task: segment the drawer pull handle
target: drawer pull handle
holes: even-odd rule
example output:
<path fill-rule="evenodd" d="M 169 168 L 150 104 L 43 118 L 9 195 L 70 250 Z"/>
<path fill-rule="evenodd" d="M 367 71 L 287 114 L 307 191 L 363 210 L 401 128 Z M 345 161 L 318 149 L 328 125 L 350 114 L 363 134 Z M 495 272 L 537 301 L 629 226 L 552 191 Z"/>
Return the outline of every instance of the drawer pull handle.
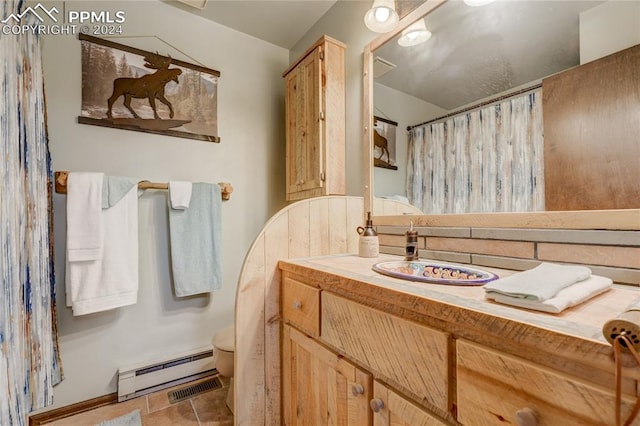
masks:
<path fill-rule="evenodd" d="M 295 310 L 300 310 L 302 306 L 302 303 L 299 301 L 294 301 L 292 304 L 292 308 Z"/>
<path fill-rule="evenodd" d="M 516 420 L 516 424 L 519 426 L 534 426 L 538 425 L 538 415 L 535 410 L 530 408 L 526 407 L 517 411 L 515 416 Z"/>
<path fill-rule="evenodd" d="M 378 413 L 384 408 L 384 403 L 381 399 L 375 398 L 370 401 L 370 406 L 373 412 Z"/>
<path fill-rule="evenodd" d="M 364 394 L 365 390 L 362 384 L 356 384 L 352 386 L 352 392 L 353 396 L 358 396 Z"/>

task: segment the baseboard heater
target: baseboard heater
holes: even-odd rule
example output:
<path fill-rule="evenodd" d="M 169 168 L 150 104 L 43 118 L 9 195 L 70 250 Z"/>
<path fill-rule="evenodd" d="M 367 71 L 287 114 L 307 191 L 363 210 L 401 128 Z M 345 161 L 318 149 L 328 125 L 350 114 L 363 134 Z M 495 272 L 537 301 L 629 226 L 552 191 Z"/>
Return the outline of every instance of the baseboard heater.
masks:
<path fill-rule="evenodd" d="M 120 402 L 204 377 L 217 374 L 211 347 L 198 349 L 151 362 L 118 369 L 118 401 Z"/>

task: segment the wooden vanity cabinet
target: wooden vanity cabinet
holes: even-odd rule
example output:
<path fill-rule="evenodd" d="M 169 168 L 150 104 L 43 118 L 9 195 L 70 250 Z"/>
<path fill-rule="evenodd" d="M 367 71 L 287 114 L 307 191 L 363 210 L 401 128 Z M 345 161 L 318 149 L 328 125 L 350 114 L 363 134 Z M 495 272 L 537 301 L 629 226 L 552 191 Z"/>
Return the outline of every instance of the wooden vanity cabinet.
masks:
<path fill-rule="evenodd" d="M 283 372 L 282 376 L 283 406 L 284 425 L 322 425 L 339 424 L 359 426 L 371 426 L 371 411 L 368 406 L 372 393 L 372 379 L 370 374 L 358 368 L 341 356 L 329 350 L 309 337 L 289 325 L 283 327 Z"/>
<path fill-rule="evenodd" d="M 371 426 L 371 412 L 368 404 L 372 398 L 372 375 L 358 368 L 342 356 L 326 348 L 311 336 L 318 337 L 320 308 L 319 289 L 304 284 L 294 279 L 286 278 L 283 280 L 282 297 L 282 314 L 285 324 L 282 331 L 282 376 L 283 420 L 285 425 L 318 425 L 341 424 L 359 426 Z"/>
<path fill-rule="evenodd" d="M 286 200 L 290 201 L 326 195 L 344 195 L 346 186 L 345 179 L 346 166 L 345 161 L 345 72 L 344 52 L 346 47 L 343 43 L 324 35 L 283 73 L 286 86 L 285 111 L 286 121 Z"/>
<path fill-rule="evenodd" d="M 446 302 L 414 297 L 407 292 L 367 283 L 365 274 L 362 281 L 321 270 L 300 267 L 292 260 L 283 267 L 282 314 L 284 325 L 282 349 L 282 392 L 285 423 L 323 425 L 337 423 L 351 425 L 523 425 L 615 425 L 614 362 L 608 346 L 586 338 L 555 332 L 526 321 L 509 321 L 491 314 L 464 308 L 451 302 L 451 295 L 442 295 Z M 622 417 L 626 418 L 634 406 L 639 390 L 640 373 L 636 367 L 624 369 L 621 406 Z M 362 391 L 354 401 L 351 395 L 353 384 L 360 384 Z M 545 343 L 534 347 L 525 345 L 530 341 Z M 631 425 L 640 426 L 639 417 Z M 345 259 L 357 265 L 360 260 Z M 326 409 L 326 404 L 336 407 L 349 407 Z"/>
<path fill-rule="evenodd" d="M 450 408 L 449 376 L 450 372 L 448 361 L 450 357 L 448 345 L 448 334 L 402 318 L 368 307 L 326 291 L 321 291 L 321 333 L 320 340 L 335 348 L 341 353 L 373 372 L 376 378 L 385 382 L 406 393 L 414 395 L 423 404 L 447 412 Z"/>
<path fill-rule="evenodd" d="M 373 421 L 373 426 L 433 426 L 448 425 L 444 421 L 432 415 L 409 400 L 403 397 L 381 382 L 374 381 L 374 397 L 370 404 L 371 408 L 374 412 Z"/>
<path fill-rule="evenodd" d="M 611 424 L 615 416 L 615 394 L 611 391 L 579 379 L 552 370 L 520 358 L 508 355 L 474 343 L 459 339 L 456 343 L 457 361 L 458 421 L 463 424 L 502 424 L 529 425 L 550 426 L 566 424 L 570 418 L 573 424 L 581 424 L 598 425 Z M 626 398 L 623 403 L 626 413 L 630 411 L 633 402 Z"/>
<path fill-rule="evenodd" d="M 409 393 L 420 402 L 444 413 L 451 406 L 449 386 L 449 343 L 447 334 L 365 306 L 312 286 L 285 274 L 282 281 L 282 315 L 284 323 L 282 334 L 282 383 L 283 417 L 285 425 L 305 424 L 316 425 L 340 424 L 353 425 L 433 425 L 448 424 L 416 403 L 403 396 L 400 390 Z M 373 376 L 376 378 L 374 395 Z"/>

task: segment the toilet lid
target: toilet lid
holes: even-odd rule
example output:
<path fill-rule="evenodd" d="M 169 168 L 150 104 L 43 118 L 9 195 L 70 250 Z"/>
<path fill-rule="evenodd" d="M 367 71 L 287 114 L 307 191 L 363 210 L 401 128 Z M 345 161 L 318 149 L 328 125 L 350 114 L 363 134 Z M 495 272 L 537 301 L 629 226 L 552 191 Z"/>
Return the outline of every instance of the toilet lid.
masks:
<path fill-rule="evenodd" d="M 234 351 L 235 342 L 234 341 L 234 329 L 233 325 L 223 329 L 216 333 L 213 339 L 213 346 L 220 350 L 227 351 Z"/>

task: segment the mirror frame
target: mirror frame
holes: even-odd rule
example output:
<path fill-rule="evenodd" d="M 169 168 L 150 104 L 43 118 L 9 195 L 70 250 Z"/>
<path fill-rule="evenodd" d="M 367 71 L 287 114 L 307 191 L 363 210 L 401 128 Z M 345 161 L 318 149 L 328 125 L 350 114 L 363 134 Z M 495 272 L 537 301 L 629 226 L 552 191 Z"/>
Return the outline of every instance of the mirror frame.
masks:
<path fill-rule="evenodd" d="M 545 211 L 541 212 L 441 214 L 437 215 L 372 216 L 376 225 L 400 226 L 408 226 L 410 221 L 419 226 L 470 227 L 522 228 L 637 230 L 640 230 L 640 209 L 622 209 L 616 210 Z M 405 28 L 434 10 L 449 0 L 428 0 L 401 19 L 394 30 L 376 37 L 363 50 L 363 72 L 362 76 L 363 86 L 362 112 L 363 138 L 363 180 L 364 212 L 373 212 L 373 200 L 374 196 L 373 179 L 373 105 L 373 52 L 385 43 L 391 40 Z"/>

